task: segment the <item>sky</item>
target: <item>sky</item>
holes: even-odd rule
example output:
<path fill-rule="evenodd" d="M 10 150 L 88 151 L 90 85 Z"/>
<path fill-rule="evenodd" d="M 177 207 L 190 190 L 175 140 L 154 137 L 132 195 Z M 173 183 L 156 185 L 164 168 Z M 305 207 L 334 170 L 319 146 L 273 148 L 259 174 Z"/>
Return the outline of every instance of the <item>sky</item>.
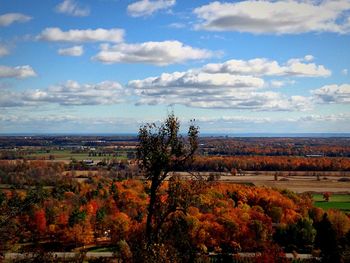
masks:
<path fill-rule="evenodd" d="M 141 124 L 163 121 L 171 111 L 179 118 L 185 130 L 190 120 L 195 119 L 202 133 L 230 134 L 239 133 L 350 133 L 350 0 L 247 0 L 243 1 L 129 0 L 0 0 L 0 133 L 136 133 Z"/>

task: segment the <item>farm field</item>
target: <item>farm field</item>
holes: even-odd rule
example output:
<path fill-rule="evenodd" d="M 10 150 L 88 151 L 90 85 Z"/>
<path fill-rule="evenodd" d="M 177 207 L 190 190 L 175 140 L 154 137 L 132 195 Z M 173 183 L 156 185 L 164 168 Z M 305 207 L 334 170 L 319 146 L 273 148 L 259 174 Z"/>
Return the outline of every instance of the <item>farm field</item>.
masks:
<path fill-rule="evenodd" d="M 122 152 L 118 153 L 118 156 L 114 156 L 110 154 L 102 155 L 90 156 L 88 152 L 76 153 L 73 152 L 69 150 L 51 150 L 50 152 L 42 151 L 36 151 L 35 153 L 31 153 L 24 156 L 25 157 L 29 159 L 33 158 L 34 159 L 54 160 L 61 161 L 68 161 L 74 159 L 78 161 L 86 160 L 87 159 L 97 161 L 99 161 L 103 159 L 116 159 L 118 160 L 127 159 L 127 155 L 126 152 Z"/>
<path fill-rule="evenodd" d="M 323 199 L 323 195 L 321 194 L 314 194 L 313 197 L 314 201 L 314 205 L 321 208 L 325 210 L 332 209 L 338 209 L 343 211 L 347 213 L 350 213 L 350 194 L 335 194 L 331 195 L 328 202 L 324 201 Z"/>
<path fill-rule="evenodd" d="M 300 176 L 302 175 L 294 176 L 278 176 L 278 179 L 276 181 L 274 176 L 270 175 L 264 175 L 260 172 L 259 175 L 255 175 L 233 176 L 228 173 L 217 173 L 201 172 L 200 175 L 203 176 L 208 176 L 212 174 L 218 175 L 218 181 L 223 182 L 245 184 L 243 183 L 252 184 L 258 186 L 263 186 L 271 188 L 286 189 L 299 193 L 309 192 L 318 193 L 328 192 L 337 193 L 350 193 L 350 182 L 342 182 L 338 180 L 345 177 L 341 176 L 335 176 L 325 177 L 319 181 L 316 180 L 316 177 L 308 175 Z M 177 174 L 185 176 L 190 174 L 186 173 L 181 173 L 177 172 Z"/>
<path fill-rule="evenodd" d="M 288 178 L 284 180 L 276 181 L 272 178 L 264 180 L 257 180 L 252 179 L 251 181 L 254 185 L 259 186 L 264 186 L 273 188 L 286 189 L 293 191 L 297 193 L 311 192 L 320 193 L 326 192 L 339 193 L 350 193 L 350 182 L 339 182 L 336 180 L 328 180 L 318 181 L 313 178 L 306 179 L 302 177 L 296 178 L 290 179 Z"/>

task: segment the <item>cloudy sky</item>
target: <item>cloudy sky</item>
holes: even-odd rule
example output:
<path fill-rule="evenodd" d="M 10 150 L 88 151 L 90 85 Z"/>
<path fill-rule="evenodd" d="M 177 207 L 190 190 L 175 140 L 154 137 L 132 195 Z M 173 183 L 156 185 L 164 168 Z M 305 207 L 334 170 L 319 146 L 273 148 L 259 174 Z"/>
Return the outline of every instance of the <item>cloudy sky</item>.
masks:
<path fill-rule="evenodd" d="M 173 110 L 185 126 L 190 119 L 196 119 L 203 133 L 253 133 L 350 132 L 350 0 L 260 0 L 233 1 L 139 0 L 1 0 L 0 5 L 0 133 L 136 133 L 141 123 L 161 121 Z"/>

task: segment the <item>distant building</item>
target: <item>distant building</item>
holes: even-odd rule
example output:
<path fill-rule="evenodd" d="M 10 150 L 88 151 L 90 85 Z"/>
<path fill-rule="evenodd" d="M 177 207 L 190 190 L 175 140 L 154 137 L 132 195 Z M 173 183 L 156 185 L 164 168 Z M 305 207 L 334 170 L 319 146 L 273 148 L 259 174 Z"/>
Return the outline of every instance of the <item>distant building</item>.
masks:
<path fill-rule="evenodd" d="M 82 162 L 87 165 L 93 165 L 94 163 L 94 161 L 90 159 L 85 159 L 87 160 L 83 160 Z"/>
<path fill-rule="evenodd" d="M 306 155 L 306 157 L 322 157 L 325 155 L 321 154 L 310 154 Z"/>

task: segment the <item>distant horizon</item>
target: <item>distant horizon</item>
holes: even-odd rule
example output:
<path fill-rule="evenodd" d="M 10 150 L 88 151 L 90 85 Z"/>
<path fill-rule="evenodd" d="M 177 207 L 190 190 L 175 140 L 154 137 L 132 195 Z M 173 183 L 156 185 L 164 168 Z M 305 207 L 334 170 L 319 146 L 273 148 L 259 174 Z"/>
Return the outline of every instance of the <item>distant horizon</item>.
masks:
<path fill-rule="evenodd" d="M 299 137 L 318 138 L 337 137 L 341 137 L 350 138 L 350 133 L 340 133 L 342 132 L 336 133 L 332 132 L 332 133 L 323 132 L 317 133 L 307 133 L 309 132 L 301 133 L 252 133 L 246 132 L 248 133 L 200 133 L 199 137 L 260 137 L 291 137 Z M 0 137 L 9 137 L 18 136 L 23 137 L 30 136 L 34 137 L 39 136 L 53 136 L 51 137 L 57 136 L 61 137 L 62 136 L 80 136 L 84 137 L 93 136 L 108 136 L 112 137 L 114 136 L 137 137 L 138 133 L 0 133 Z M 182 135 L 186 135 L 185 133 L 181 133 Z"/>

